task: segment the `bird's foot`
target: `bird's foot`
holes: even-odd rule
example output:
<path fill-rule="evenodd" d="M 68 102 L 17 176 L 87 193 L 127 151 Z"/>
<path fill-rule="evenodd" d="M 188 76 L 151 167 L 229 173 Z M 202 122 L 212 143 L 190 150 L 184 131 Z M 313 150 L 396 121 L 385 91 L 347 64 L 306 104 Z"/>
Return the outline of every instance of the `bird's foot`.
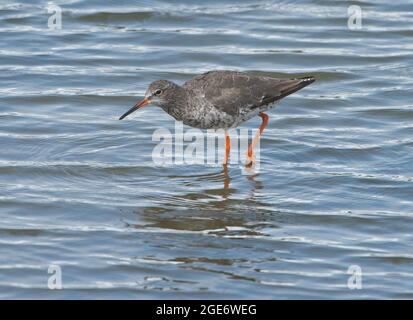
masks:
<path fill-rule="evenodd" d="M 245 166 L 247 168 L 251 168 L 255 163 L 255 157 L 256 156 L 252 155 L 251 156 L 247 154 Z"/>

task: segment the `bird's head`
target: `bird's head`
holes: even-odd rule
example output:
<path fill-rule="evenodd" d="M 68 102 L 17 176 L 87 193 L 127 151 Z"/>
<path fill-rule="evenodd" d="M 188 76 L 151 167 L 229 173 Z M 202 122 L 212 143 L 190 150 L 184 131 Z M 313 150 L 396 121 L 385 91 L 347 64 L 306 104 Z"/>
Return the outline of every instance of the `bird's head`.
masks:
<path fill-rule="evenodd" d="M 158 105 L 162 107 L 166 107 L 172 101 L 174 101 L 174 96 L 179 86 L 172 82 L 167 80 L 156 80 L 150 84 L 145 94 L 144 99 L 138 102 L 130 109 L 126 113 L 121 116 L 119 120 L 121 120 L 132 113 L 146 105 L 152 103 Z"/>

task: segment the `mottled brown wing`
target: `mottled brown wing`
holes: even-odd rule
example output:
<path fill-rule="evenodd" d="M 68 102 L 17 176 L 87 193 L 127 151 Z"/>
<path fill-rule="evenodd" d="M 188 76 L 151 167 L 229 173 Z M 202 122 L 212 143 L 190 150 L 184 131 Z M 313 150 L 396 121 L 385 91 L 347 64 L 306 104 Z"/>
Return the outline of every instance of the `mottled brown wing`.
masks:
<path fill-rule="evenodd" d="M 184 87 L 193 91 L 198 95 L 202 95 L 216 107 L 221 110 L 232 115 L 237 115 L 240 113 L 270 104 L 306 86 L 315 81 L 314 77 L 308 77 L 300 79 L 280 79 L 265 77 L 254 76 L 246 73 L 231 71 L 212 71 L 207 73 L 197 76 L 184 84 Z"/>

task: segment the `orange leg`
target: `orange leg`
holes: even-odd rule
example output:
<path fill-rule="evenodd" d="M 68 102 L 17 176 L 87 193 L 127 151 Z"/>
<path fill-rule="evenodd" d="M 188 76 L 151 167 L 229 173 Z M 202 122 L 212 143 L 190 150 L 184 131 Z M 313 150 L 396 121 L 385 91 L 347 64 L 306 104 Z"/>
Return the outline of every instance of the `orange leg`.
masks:
<path fill-rule="evenodd" d="M 247 152 L 247 157 L 246 166 L 248 167 L 252 166 L 252 165 L 254 161 L 254 148 L 267 125 L 268 125 L 269 120 L 269 116 L 266 114 L 260 111 L 259 115 L 262 119 L 262 122 L 259 128 L 259 130 L 254 137 L 251 143 L 249 144 Z"/>
<path fill-rule="evenodd" d="M 227 165 L 230 152 L 230 139 L 229 135 L 227 131 L 225 131 L 225 156 L 224 160 L 223 165 Z"/>
<path fill-rule="evenodd" d="M 224 184 L 224 189 L 228 189 L 230 182 L 230 178 L 228 172 L 228 168 L 226 164 L 224 164 L 223 167 Z M 225 198 L 227 198 L 227 196 L 225 195 L 222 196 Z"/>

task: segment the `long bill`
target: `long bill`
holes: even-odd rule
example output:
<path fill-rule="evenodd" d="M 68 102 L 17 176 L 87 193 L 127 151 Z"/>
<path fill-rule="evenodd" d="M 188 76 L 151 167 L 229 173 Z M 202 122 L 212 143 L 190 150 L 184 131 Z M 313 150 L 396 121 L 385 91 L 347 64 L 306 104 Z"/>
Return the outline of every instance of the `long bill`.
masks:
<path fill-rule="evenodd" d="M 137 103 L 130 109 L 119 118 L 120 121 L 132 113 L 144 106 L 150 103 L 151 102 L 150 99 L 146 98 Z"/>

